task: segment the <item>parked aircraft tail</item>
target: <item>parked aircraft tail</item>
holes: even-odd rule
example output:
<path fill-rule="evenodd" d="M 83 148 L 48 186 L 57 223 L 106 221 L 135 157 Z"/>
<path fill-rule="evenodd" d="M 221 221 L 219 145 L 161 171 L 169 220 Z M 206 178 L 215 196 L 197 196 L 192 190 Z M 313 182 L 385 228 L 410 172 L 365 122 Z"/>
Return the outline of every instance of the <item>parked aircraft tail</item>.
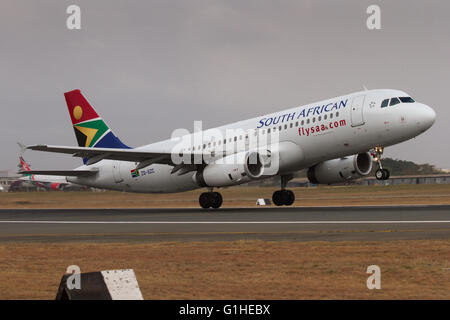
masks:
<path fill-rule="evenodd" d="M 28 178 L 32 177 L 32 174 L 28 173 L 27 172 L 31 171 L 31 167 L 24 159 L 21 153 L 19 156 L 19 165 L 18 163 L 19 173 L 20 171 L 23 175 L 23 177 L 27 177 Z"/>
<path fill-rule="evenodd" d="M 30 166 L 24 159 L 20 154 L 19 159 L 19 163 L 18 167 L 20 168 L 20 171 L 31 171 L 31 167 Z"/>

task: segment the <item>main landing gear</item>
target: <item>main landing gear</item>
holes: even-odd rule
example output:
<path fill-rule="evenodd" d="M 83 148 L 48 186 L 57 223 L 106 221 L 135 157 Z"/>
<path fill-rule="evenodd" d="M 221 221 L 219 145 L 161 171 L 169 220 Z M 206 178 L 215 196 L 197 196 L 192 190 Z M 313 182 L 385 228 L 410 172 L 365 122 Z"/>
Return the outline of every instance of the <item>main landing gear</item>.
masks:
<path fill-rule="evenodd" d="M 212 192 L 212 188 L 211 191 L 202 193 L 199 198 L 199 203 L 201 207 L 205 209 L 212 208 L 216 209 L 221 207 L 223 200 L 221 194 L 217 192 Z"/>
<path fill-rule="evenodd" d="M 290 190 L 278 190 L 273 193 L 272 199 L 273 203 L 277 206 L 281 206 L 284 205 L 289 206 L 293 204 L 295 200 L 295 196 L 293 192 Z"/>
<path fill-rule="evenodd" d="M 375 147 L 373 151 L 371 153 L 375 161 L 377 161 L 379 168 L 375 173 L 375 176 L 377 180 L 385 180 L 389 179 L 390 175 L 390 173 L 388 169 L 386 169 L 382 168 L 381 159 L 384 149 L 383 147 Z"/>
<path fill-rule="evenodd" d="M 287 175 L 285 176 L 281 176 L 281 190 L 278 190 L 273 193 L 272 199 L 273 203 L 277 206 L 281 206 L 284 205 L 289 206 L 293 204 L 295 200 L 295 195 L 291 190 L 287 190 L 285 189 L 288 182 L 288 181 L 292 179 L 294 177 L 291 175 Z"/>

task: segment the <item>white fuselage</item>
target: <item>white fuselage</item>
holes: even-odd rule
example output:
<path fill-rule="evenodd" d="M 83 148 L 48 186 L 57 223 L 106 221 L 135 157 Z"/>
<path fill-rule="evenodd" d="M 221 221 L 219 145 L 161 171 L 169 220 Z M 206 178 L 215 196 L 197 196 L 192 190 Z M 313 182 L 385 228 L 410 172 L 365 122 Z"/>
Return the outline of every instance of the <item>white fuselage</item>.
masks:
<path fill-rule="evenodd" d="M 184 136 L 182 141 L 191 141 L 182 146 L 182 153 L 196 153 L 209 154 L 214 151 L 218 154 L 224 144 L 213 143 L 220 140 L 212 140 L 213 132 L 221 132 L 227 141 L 227 148 L 232 144 L 237 144 L 233 152 L 239 152 L 241 148 L 248 147 L 245 134 L 230 138 L 226 133 L 230 130 L 255 130 L 258 138 L 268 134 L 268 129 L 274 130 L 278 133 L 279 142 L 293 150 L 292 156 L 297 158 L 289 168 L 283 169 L 275 174 L 285 174 L 307 168 L 320 162 L 367 151 L 376 146 L 387 147 L 410 139 L 424 132 L 434 123 L 435 113 L 429 106 L 415 102 L 398 104 L 381 108 L 382 101 L 394 97 L 409 97 L 407 93 L 397 90 L 368 90 L 354 93 L 250 119 Z M 103 160 L 90 166 L 83 166 L 78 169 L 97 168 L 99 173 L 90 177 L 67 177 L 67 181 L 88 186 L 132 192 L 158 193 L 165 192 L 178 192 L 200 188 L 194 170 L 182 175 L 173 173 L 173 165 L 153 164 L 139 170 L 139 176 L 131 172 L 136 168 L 137 162 L 107 160 Z M 170 152 L 180 147 L 180 140 L 170 139 L 136 148 L 135 150 Z M 248 179 L 236 180 L 234 184 L 248 182 Z"/>
<path fill-rule="evenodd" d="M 67 181 L 66 177 L 61 176 L 49 175 L 36 175 L 28 175 L 17 179 L 32 185 L 36 185 L 41 188 L 57 190 L 62 190 L 66 188 L 75 189 L 79 189 L 83 186 L 75 185 Z"/>

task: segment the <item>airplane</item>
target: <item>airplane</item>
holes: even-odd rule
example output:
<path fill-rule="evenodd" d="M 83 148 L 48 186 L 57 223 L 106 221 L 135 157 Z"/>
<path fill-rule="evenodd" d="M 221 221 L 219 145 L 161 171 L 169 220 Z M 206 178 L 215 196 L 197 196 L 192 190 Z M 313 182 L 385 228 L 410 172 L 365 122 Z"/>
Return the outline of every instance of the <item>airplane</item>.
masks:
<path fill-rule="evenodd" d="M 73 170 L 32 170 L 31 174 L 48 174 L 65 176 L 68 182 L 99 188 L 144 193 L 168 193 L 181 192 L 201 188 L 208 188 L 198 197 L 201 208 L 220 208 L 223 201 L 221 194 L 213 189 L 233 186 L 252 181 L 276 176 L 280 178 L 280 189 L 273 192 L 272 201 L 276 206 L 293 205 L 295 198 L 294 192 L 285 188 L 295 173 L 306 168 L 309 181 L 315 184 L 328 184 L 339 183 L 367 176 L 371 172 L 374 161 L 379 163 L 375 175 L 378 180 L 387 180 L 390 175 L 389 171 L 381 166 L 381 158 L 385 147 L 391 146 L 413 138 L 429 129 L 435 121 L 436 114 L 432 108 L 416 101 L 404 91 L 388 89 L 365 90 L 269 114 L 207 130 L 195 129 L 193 133 L 187 132 L 166 140 L 134 148 L 125 144 L 115 135 L 82 94 L 80 89 L 64 93 L 77 141 L 79 146 L 31 145 L 26 148 L 39 151 L 70 154 L 83 159 L 83 165 Z"/>
<path fill-rule="evenodd" d="M 31 174 L 31 167 L 29 163 L 27 163 L 23 157 L 23 151 L 27 148 L 20 143 L 17 144 L 21 147 L 21 152 L 19 156 L 19 162 L 18 166 L 23 177 L 20 177 L 17 182 L 22 183 L 26 183 L 49 190 L 61 191 L 64 190 L 76 190 L 85 189 L 86 187 L 68 182 L 65 177 L 61 176 L 53 175 L 41 175 Z M 14 188 L 18 186 L 18 184 L 14 184 Z"/>

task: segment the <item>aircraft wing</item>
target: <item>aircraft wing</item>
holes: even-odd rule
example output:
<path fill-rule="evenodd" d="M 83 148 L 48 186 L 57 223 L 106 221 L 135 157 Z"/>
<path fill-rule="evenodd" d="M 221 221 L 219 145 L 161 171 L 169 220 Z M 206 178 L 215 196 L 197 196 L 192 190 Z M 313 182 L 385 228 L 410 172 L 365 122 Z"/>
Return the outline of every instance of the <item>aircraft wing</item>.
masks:
<path fill-rule="evenodd" d="M 20 171 L 17 173 L 22 174 L 50 175 L 59 176 L 88 176 L 96 174 L 99 170 L 32 170 L 30 171 Z"/>
<path fill-rule="evenodd" d="M 87 164 L 93 164 L 101 160 L 106 159 L 127 161 L 144 163 L 144 161 L 147 165 L 155 163 L 164 164 L 172 164 L 171 153 L 163 153 L 143 151 L 132 149 L 104 148 L 73 147 L 65 146 L 40 145 L 27 146 L 27 149 L 48 152 L 71 154 L 75 157 L 87 158 L 88 160 Z"/>

